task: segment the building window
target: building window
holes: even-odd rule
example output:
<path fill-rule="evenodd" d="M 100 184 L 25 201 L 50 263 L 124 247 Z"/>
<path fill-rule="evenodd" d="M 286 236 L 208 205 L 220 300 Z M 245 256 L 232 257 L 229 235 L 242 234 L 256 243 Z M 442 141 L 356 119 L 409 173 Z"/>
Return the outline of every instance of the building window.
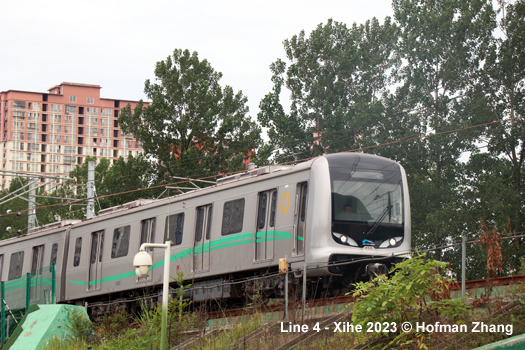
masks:
<path fill-rule="evenodd" d="M 223 213 L 222 230 L 222 235 L 227 235 L 242 232 L 244 212 L 245 198 L 238 199 L 224 203 Z"/>
<path fill-rule="evenodd" d="M 65 107 L 66 114 L 76 114 L 77 112 L 77 107 L 75 106 L 70 105 L 66 105 L 66 109 Z"/>
<path fill-rule="evenodd" d="M 62 105 L 59 105 L 51 104 L 51 112 L 57 112 L 62 113 Z"/>
<path fill-rule="evenodd" d="M 13 118 L 16 119 L 25 119 L 25 112 L 15 111 L 13 111 Z"/>
<path fill-rule="evenodd" d="M 89 104 L 94 104 L 94 98 L 90 97 L 87 97 L 87 101 L 85 101 Z"/>
<path fill-rule="evenodd" d="M 69 96 L 69 102 L 73 102 L 76 103 L 77 101 L 76 96 Z"/>
<path fill-rule="evenodd" d="M 26 102 L 24 101 L 13 101 L 13 108 L 16 109 L 25 109 L 26 107 Z"/>

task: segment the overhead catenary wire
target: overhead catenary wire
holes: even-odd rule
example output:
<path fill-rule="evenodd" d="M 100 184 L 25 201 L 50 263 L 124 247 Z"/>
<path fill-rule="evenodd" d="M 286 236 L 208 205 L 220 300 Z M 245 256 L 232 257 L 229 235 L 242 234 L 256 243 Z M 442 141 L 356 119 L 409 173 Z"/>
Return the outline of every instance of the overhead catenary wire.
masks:
<path fill-rule="evenodd" d="M 521 116 L 517 117 L 509 118 L 484 123 L 440 132 L 409 138 L 404 138 L 380 144 L 357 148 L 348 150 L 343 152 L 357 152 L 369 149 L 388 146 L 405 142 L 428 138 L 451 133 L 458 132 L 475 128 L 480 127 L 517 120 L 524 119 L 525 116 Z M 136 189 L 115 193 L 103 195 L 95 197 L 97 199 L 148 190 L 159 188 L 164 188 L 167 186 L 173 186 L 187 183 L 190 181 L 186 180 L 187 181 L 180 181 L 167 184 L 158 185 L 144 188 Z M 233 172 L 207 176 L 192 180 L 208 180 L 213 178 L 222 177 L 226 175 L 232 175 L 245 171 L 243 170 Z M 39 209 L 53 207 L 59 205 L 64 205 L 86 201 L 86 199 L 79 199 L 79 200 L 62 203 L 52 204 L 35 208 L 35 209 Z M 281 163 L 277 165 L 286 165 L 310 160 L 316 157 L 310 157 Z M 0 214 L 0 218 L 9 215 L 13 215 L 13 213 L 8 214 Z M 30 209 L 26 209 L 18 212 L 25 212 Z"/>

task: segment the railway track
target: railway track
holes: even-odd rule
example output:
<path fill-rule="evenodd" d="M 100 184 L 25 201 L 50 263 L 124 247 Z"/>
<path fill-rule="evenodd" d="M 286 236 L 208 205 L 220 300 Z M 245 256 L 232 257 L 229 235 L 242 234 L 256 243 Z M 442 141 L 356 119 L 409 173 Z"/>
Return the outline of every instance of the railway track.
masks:
<path fill-rule="evenodd" d="M 252 314 L 256 312 L 267 313 L 283 311 L 285 307 L 283 303 L 273 305 L 269 305 L 261 307 L 248 307 L 225 310 L 207 313 L 207 319 L 213 319 L 234 317 Z M 466 289 L 469 290 L 486 287 L 490 285 L 495 286 L 499 286 L 514 285 L 525 281 L 525 275 L 498 277 L 489 281 L 484 279 L 482 280 L 476 280 L 466 281 Z M 343 296 L 318 299 L 306 301 L 306 307 L 309 308 L 337 304 L 348 304 L 354 302 L 355 298 L 350 295 L 345 295 Z M 301 307 L 303 303 L 299 302 L 291 302 L 288 309 L 296 309 Z M 461 290 L 461 282 L 454 282 L 451 289 L 453 291 Z"/>

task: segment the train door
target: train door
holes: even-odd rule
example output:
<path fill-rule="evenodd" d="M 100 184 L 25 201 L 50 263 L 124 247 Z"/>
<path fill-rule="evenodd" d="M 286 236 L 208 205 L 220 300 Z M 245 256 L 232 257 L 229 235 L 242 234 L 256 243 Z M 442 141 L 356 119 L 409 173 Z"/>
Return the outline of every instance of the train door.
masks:
<path fill-rule="evenodd" d="M 195 231 L 194 256 L 194 272 L 200 272 L 209 271 L 210 257 L 210 238 L 212 219 L 212 205 L 211 204 L 203 206 L 197 208 L 196 226 Z"/>
<path fill-rule="evenodd" d="M 293 255 L 298 256 L 304 255 L 304 244 L 306 228 L 306 211 L 307 207 L 308 187 L 308 182 L 304 182 L 297 185 L 296 198 L 295 204 L 294 223 L 294 234 Z"/>
<path fill-rule="evenodd" d="M 156 218 L 146 219 L 141 221 L 141 233 L 140 240 L 138 249 L 144 243 L 154 243 L 155 237 L 155 230 Z M 153 277 L 153 271 L 151 271 L 146 278 L 139 279 L 137 276 L 137 281 L 143 282 L 146 281 L 151 281 Z M 147 248 L 146 250 L 149 254 L 153 256 L 153 248 Z"/>
<path fill-rule="evenodd" d="M 31 277 L 37 279 L 41 279 L 43 271 L 44 245 L 33 246 L 32 252 Z M 42 293 L 42 283 L 31 283 L 31 289 L 30 294 L 32 297 L 31 301 L 36 300 L 33 298 L 39 298 Z"/>
<path fill-rule="evenodd" d="M 104 237 L 104 232 L 102 229 L 101 231 L 93 232 L 91 236 L 91 250 L 89 266 L 88 286 L 88 290 L 96 290 L 100 289 L 101 285 L 102 271 L 102 260 Z"/>
<path fill-rule="evenodd" d="M 271 190 L 258 193 L 258 202 L 255 244 L 255 260 L 258 261 L 273 259 L 275 234 L 275 215 L 277 196 L 277 190 Z"/>

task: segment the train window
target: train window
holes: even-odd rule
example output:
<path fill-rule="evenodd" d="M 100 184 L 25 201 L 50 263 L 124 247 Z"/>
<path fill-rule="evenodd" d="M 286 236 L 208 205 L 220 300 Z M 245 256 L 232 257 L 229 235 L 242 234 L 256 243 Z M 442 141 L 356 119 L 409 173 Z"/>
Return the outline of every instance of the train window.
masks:
<path fill-rule="evenodd" d="M 56 264 L 57 260 L 58 248 L 58 243 L 54 243 L 52 246 L 51 250 L 51 254 L 50 265 Z"/>
<path fill-rule="evenodd" d="M 167 217 L 166 220 L 165 228 L 164 241 L 171 240 L 174 245 L 178 245 L 182 244 L 182 239 L 184 223 L 184 212 L 179 214 L 173 215 Z"/>
<path fill-rule="evenodd" d="M 209 206 L 208 213 L 207 227 L 206 232 L 206 239 L 208 240 L 210 239 L 211 225 L 212 215 L 212 211 L 213 207 L 211 206 Z"/>
<path fill-rule="evenodd" d="M 155 218 L 151 218 L 153 219 L 148 219 L 141 221 L 141 233 L 140 244 L 154 242 L 155 224 Z"/>
<path fill-rule="evenodd" d="M 3 264 L 4 259 L 4 255 L 2 253 L 0 256 L 0 281 L 2 280 Z"/>
<path fill-rule="evenodd" d="M 307 183 L 303 183 L 301 186 L 301 222 L 305 222 L 306 212 L 307 195 L 308 189 L 308 185 Z"/>
<path fill-rule="evenodd" d="M 100 263 L 102 261 L 103 251 L 104 235 L 104 231 L 98 231 L 92 233 L 92 239 L 91 256 L 90 260 L 91 264 L 95 264 L 97 259 L 97 255 L 98 255 L 98 259 Z"/>
<path fill-rule="evenodd" d="M 82 243 L 82 237 L 78 237 L 76 240 L 75 246 L 74 259 L 73 265 L 74 267 L 79 266 L 80 262 L 81 253 Z"/>
<path fill-rule="evenodd" d="M 276 208 L 277 196 L 277 192 L 275 189 L 271 194 L 271 201 L 270 214 L 270 218 L 269 227 L 274 227 L 275 225 L 275 218 Z"/>
<path fill-rule="evenodd" d="M 23 263 L 24 257 L 24 253 L 23 251 L 19 251 L 11 254 L 10 263 L 9 269 L 8 280 L 12 280 L 16 279 L 21 278 L 22 274 Z"/>
<path fill-rule="evenodd" d="M 223 213 L 222 230 L 222 235 L 227 235 L 241 232 L 243 227 L 244 210 L 245 204 L 245 198 L 238 199 L 224 203 Z"/>
<path fill-rule="evenodd" d="M 195 240 L 196 242 L 200 242 L 202 238 L 202 234 L 205 210 L 207 208 L 203 207 L 199 207 L 198 209 L 197 207 L 197 220 L 196 218 L 197 223 L 196 225 Z"/>
<path fill-rule="evenodd" d="M 258 215 L 257 224 L 257 229 L 260 229 L 259 230 L 264 228 L 266 223 L 267 202 L 267 196 L 268 198 L 267 192 L 264 192 L 259 195 Z"/>
<path fill-rule="evenodd" d="M 33 274 L 38 272 L 42 269 L 44 252 L 44 245 L 41 245 L 33 247 L 32 252 L 32 258 L 31 273 Z"/>
<path fill-rule="evenodd" d="M 130 226 L 116 228 L 114 231 L 111 256 L 113 258 L 117 258 L 129 255 L 128 254 L 129 243 L 130 235 Z"/>

